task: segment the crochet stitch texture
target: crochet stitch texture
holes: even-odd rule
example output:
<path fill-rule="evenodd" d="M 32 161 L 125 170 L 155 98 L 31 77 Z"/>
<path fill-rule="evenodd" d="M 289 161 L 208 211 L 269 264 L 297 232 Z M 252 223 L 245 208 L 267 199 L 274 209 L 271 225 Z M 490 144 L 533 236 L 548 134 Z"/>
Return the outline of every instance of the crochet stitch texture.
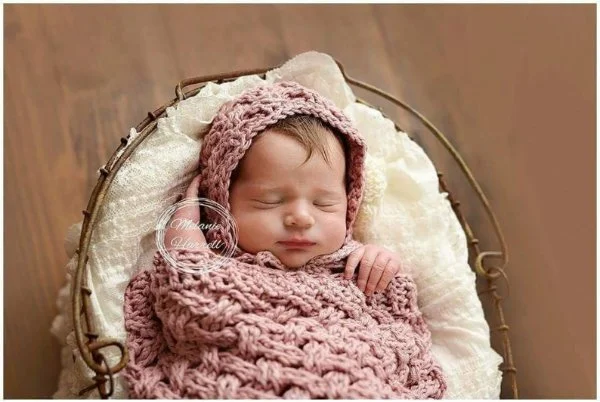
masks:
<path fill-rule="evenodd" d="M 228 191 L 232 172 L 250 146 L 253 137 L 278 120 L 297 114 L 308 114 L 320 118 L 342 133 L 348 146 L 347 172 L 349 181 L 346 238 L 343 246 L 332 254 L 314 257 L 301 268 L 290 270 L 268 250 L 252 255 L 239 249 L 221 268 L 205 274 L 185 273 L 169 265 L 158 251 L 155 255 L 153 269 L 141 272 L 132 279 L 125 292 L 125 323 L 130 360 L 124 372 L 131 398 L 398 398 L 409 399 L 442 398 L 446 389 L 443 373 L 431 354 L 431 335 L 417 306 L 416 286 L 407 274 L 398 275 L 384 291 L 367 297 L 351 280 L 342 279 L 346 259 L 360 244 L 352 238 L 352 227 L 363 194 L 366 145 L 347 117 L 328 100 L 292 81 L 251 89 L 222 107 L 204 141 L 200 157 L 201 177 L 200 194 L 217 202 L 229 210 Z M 172 249 L 168 252 L 177 261 L 199 265 L 208 262 L 215 255 L 197 250 Z M 206 232 L 207 243 L 215 240 L 232 241 L 224 223 L 214 214 L 209 221 L 221 223 L 221 228 Z"/>

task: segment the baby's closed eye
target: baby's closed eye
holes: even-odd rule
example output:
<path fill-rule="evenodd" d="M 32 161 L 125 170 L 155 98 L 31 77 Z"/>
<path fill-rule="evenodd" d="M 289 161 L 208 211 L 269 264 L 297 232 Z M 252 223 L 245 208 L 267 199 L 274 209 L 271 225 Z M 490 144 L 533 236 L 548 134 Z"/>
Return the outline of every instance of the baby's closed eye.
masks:
<path fill-rule="evenodd" d="M 253 201 L 260 202 L 258 203 L 272 205 L 277 205 L 282 203 L 282 201 L 276 200 L 268 200 L 270 201 L 262 200 L 251 200 Z"/>
<path fill-rule="evenodd" d="M 285 204 L 285 199 L 252 199 L 250 200 L 256 203 L 260 206 L 271 207 L 276 207 Z M 342 202 L 335 200 L 316 200 L 311 203 L 316 207 L 324 209 L 338 207 Z"/>
<path fill-rule="evenodd" d="M 313 202 L 313 205 L 320 206 L 331 206 L 338 205 L 339 203 L 338 201 L 328 200 L 319 200 Z"/>
<path fill-rule="evenodd" d="M 275 198 L 261 198 L 259 199 L 250 199 L 250 201 L 256 204 L 262 205 L 273 206 L 282 205 L 284 200 Z"/>
<path fill-rule="evenodd" d="M 339 206 L 341 204 L 338 202 L 313 202 L 313 205 L 323 209 L 331 209 Z"/>

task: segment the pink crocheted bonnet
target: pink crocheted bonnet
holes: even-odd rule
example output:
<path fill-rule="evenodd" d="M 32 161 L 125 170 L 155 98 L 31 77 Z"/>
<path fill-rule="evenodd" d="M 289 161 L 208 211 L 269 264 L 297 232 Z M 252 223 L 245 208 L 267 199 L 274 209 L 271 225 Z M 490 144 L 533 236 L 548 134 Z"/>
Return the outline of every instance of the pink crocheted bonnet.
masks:
<path fill-rule="evenodd" d="M 213 120 L 211 128 L 204 138 L 200 154 L 200 164 L 201 175 L 199 195 L 217 202 L 228 211 L 232 210 L 229 203 L 229 190 L 232 173 L 252 144 L 253 138 L 278 121 L 296 115 L 310 115 L 318 118 L 336 130 L 346 145 L 346 169 L 348 188 L 347 218 L 346 223 L 347 231 L 344 246 L 352 241 L 352 228 L 363 196 L 364 180 L 364 161 L 366 153 L 366 143 L 346 115 L 330 100 L 312 90 L 290 81 L 284 81 L 252 88 L 222 106 Z M 219 240 L 226 244 L 231 244 L 232 236 L 228 225 L 221 216 L 210 209 L 205 209 L 207 220 L 218 225 L 206 233 L 206 239 L 208 243 Z M 246 253 L 236 247 L 235 257 Z"/>

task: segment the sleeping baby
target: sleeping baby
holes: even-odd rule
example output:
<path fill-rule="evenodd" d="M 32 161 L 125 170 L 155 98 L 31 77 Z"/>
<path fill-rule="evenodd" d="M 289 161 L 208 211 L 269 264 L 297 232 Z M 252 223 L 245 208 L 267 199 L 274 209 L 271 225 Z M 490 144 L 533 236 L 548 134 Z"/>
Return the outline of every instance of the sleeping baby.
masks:
<path fill-rule="evenodd" d="M 231 176 L 229 200 L 231 214 L 237 225 L 239 247 L 246 252 L 254 254 L 267 249 L 289 269 L 299 269 L 315 256 L 330 254 L 342 247 L 346 234 L 347 196 L 346 163 L 344 143 L 338 135 L 318 118 L 308 115 L 296 115 L 279 121 L 256 136 Z M 345 279 L 351 278 L 356 268 L 360 268 L 356 285 L 368 295 L 385 288 L 400 269 L 400 260 L 395 253 L 376 245 L 365 245 L 357 248 L 348 258 L 345 270 Z M 179 209 L 172 218 L 165 235 L 165 243 L 168 249 L 182 243 L 206 248 L 206 240 L 198 225 L 201 220 L 199 208 L 190 206 Z M 186 198 L 191 199 L 198 197 L 200 180 L 200 174 L 193 179 L 186 192 Z"/>
<path fill-rule="evenodd" d="M 131 398 L 328 398 L 411 399 L 442 398 L 447 386 L 440 368 L 431 355 L 431 335 L 417 306 L 416 287 L 410 276 L 402 271 L 399 256 L 381 246 L 361 244 L 351 236 L 364 188 L 365 142 L 346 116 L 329 100 L 292 81 L 254 87 L 221 107 L 201 145 L 200 170 L 185 192 L 186 199 L 205 198 L 221 205 L 234 219 L 237 233 L 223 216 L 208 208 L 189 206 L 177 210 L 165 231 L 164 243 L 171 259 L 200 267 L 216 259 L 224 249 L 209 249 L 208 244 L 234 245 L 232 254 L 219 269 L 197 275 L 177 270 L 157 251 L 153 269 L 141 271 L 130 283 L 125 294 L 125 323 L 130 360 L 125 371 Z M 211 222 L 204 234 L 199 222 Z M 356 285 L 352 279 L 358 269 Z"/>

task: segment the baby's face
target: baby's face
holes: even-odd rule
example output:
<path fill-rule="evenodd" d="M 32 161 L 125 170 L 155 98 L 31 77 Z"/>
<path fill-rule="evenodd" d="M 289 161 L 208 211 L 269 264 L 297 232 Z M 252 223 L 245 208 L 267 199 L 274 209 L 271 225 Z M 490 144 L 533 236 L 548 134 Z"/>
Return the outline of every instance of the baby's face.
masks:
<path fill-rule="evenodd" d="M 346 235 L 346 219 L 347 199 L 345 183 L 345 161 L 343 148 L 332 135 L 328 135 L 330 166 L 317 151 L 313 151 L 311 158 L 303 165 L 308 153 L 297 140 L 274 130 L 267 130 L 257 137 L 241 162 L 239 176 L 230 189 L 231 212 L 238 226 L 238 244 L 241 249 L 254 254 L 266 250 L 270 251 L 288 267 L 295 268 L 300 267 L 313 257 L 334 252 L 342 246 Z M 309 247 L 281 243 L 299 238 L 313 243 Z"/>

